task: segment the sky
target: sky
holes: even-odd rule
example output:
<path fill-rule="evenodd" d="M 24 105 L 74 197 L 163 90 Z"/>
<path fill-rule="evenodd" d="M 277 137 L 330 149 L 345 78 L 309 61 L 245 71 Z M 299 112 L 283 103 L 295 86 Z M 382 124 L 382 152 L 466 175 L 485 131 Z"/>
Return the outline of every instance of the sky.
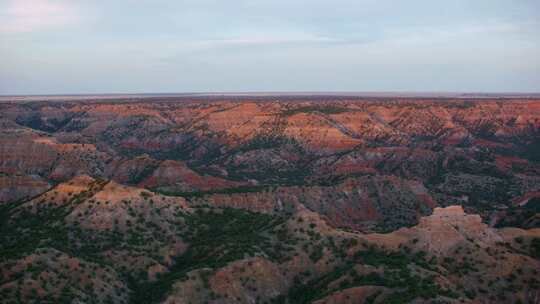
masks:
<path fill-rule="evenodd" d="M 540 1 L 535 0 L 297 0 L 5 0 L 0 0 L 0 95 L 55 94 L 136 93 L 316 91 L 455 92 L 540 92 Z"/>

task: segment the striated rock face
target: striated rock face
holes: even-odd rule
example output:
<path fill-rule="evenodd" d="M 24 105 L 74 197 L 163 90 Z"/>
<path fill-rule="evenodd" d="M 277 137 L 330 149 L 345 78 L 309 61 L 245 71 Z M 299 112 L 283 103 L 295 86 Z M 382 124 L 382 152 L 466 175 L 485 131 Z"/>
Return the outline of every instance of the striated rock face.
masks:
<path fill-rule="evenodd" d="M 352 148 L 364 142 L 350 135 L 346 128 L 331 120 L 327 119 L 324 115 L 300 113 L 289 117 L 286 120 L 287 126 L 284 131 L 284 135 L 303 143 L 308 149 L 316 151 L 320 153 L 326 153 L 344 150 Z"/>
<path fill-rule="evenodd" d="M 186 192 L 205 191 L 216 190 L 241 186 L 247 183 L 236 182 L 212 176 L 202 176 L 187 167 L 185 163 L 177 161 L 167 160 L 161 163 L 151 174 L 140 182 L 139 185 L 147 188 L 159 190 L 167 192 Z"/>
<path fill-rule="evenodd" d="M 333 226 L 365 231 L 385 231 L 417 223 L 418 216 L 427 214 L 436 206 L 462 204 L 467 211 L 477 212 L 492 225 L 509 225 L 508 218 L 521 219 L 530 227 L 537 227 L 538 220 L 523 206 L 516 206 L 511 202 L 540 190 L 539 140 L 540 136 L 540 102 L 534 99 L 460 100 L 390 98 L 386 100 L 362 98 L 281 97 L 278 102 L 273 98 L 228 100 L 224 98 L 167 100 L 47 102 L 19 103 L 0 103 L 0 173 L 3 185 L 1 202 L 11 202 L 46 190 L 45 184 L 54 185 L 81 174 L 178 196 L 207 197 L 216 204 L 268 212 L 283 205 L 301 203 L 325 216 Z"/>
<path fill-rule="evenodd" d="M 210 194 L 191 200 L 200 204 L 205 204 L 209 203 L 214 206 L 238 208 L 267 213 L 280 212 L 293 209 L 298 205 L 302 205 L 318 213 L 328 219 L 328 223 L 335 227 L 346 227 L 361 230 L 383 229 L 388 230 L 405 225 L 409 226 L 416 223 L 420 215 L 429 213 L 436 204 L 421 183 L 403 180 L 395 177 L 388 176 L 368 177 L 352 178 L 333 186 L 280 187 L 249 193 L 226 193 Z"/>
<path fill-rule="evenodd" d="M 53 145 L 49 144 L 51 139 L 43 138 L 38 134 L 31 131 L 21 130 L 9 130 L 2 132 L 0 139 L 0 167 L 3 173 L 12 174 L 20 173 L 21 174 L 38 174 L 47 178 L 51 171 L 51 166 L 58 157 L 58 152 L 54 149 Z"/>
<path fill-rule="evenodd" d="M 37 195 L 47 191 L 51 185 L 38 176 L 32 175 L 0 175 L 0 204 L 3 203 L 17 201 L 25 198 L 29 198 Z"/>

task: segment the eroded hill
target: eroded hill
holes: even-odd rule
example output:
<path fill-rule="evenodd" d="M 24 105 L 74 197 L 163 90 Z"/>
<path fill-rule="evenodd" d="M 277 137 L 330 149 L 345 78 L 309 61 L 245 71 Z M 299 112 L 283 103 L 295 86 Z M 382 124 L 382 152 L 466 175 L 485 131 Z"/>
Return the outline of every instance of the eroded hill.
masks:
<path fill-rule="evenodd" d="M 330 226 L 327 219 L 308 209 L 300 202 L 291 203 L 274 212 L 264 213 L 238 208 L 193 202 L 107 181 L 81 176 L 59 185 L 27 202 L 3 205 L 0 235 L 2 255 L 0 292 L 6 301 L 70 303 L 74 300 L 90 303 L 376 303 L 407 303 L 413 301 L 456 303 L 514 303 L 517 298 L 524 303 L 534 303 L 540 289 L 538 278 L 540 247 L 540 229 L 492 228 L 482 222 L 479 215 L 466 215 L 461 207 L 435 208 L 433 215 L 421 218 L 418 225 L 385 234 L 365 234 L 340 230 Z"/>

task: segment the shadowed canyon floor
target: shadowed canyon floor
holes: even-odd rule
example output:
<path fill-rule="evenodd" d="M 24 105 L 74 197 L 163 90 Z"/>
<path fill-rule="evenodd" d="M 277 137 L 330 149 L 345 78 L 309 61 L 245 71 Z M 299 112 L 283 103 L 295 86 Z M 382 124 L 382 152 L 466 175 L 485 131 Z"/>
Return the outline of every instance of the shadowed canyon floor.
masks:
<path fill-rule="evenodd" d="M 1 101 L 0 107 L 0 296 L 7 303 L 450 303 L 538 303 L 540 296 L 540 99 L 371 98 L 312 96 L 150 98 L 130 100 Z"/>

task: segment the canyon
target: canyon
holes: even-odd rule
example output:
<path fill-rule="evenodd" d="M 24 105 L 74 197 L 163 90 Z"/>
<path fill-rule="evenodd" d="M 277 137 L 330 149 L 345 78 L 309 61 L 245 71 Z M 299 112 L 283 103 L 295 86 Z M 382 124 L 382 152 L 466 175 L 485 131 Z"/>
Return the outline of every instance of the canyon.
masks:
<path fill-rule="evenodd" d="M 1 100 L 0 107 L 0 293 L 7 303 L 441 303 L 538 303 L 540 292 L 540 98 L 443 98 L 329 96 L 325 95 L 134 97 L 113 99 L 61 100 Z"/>

